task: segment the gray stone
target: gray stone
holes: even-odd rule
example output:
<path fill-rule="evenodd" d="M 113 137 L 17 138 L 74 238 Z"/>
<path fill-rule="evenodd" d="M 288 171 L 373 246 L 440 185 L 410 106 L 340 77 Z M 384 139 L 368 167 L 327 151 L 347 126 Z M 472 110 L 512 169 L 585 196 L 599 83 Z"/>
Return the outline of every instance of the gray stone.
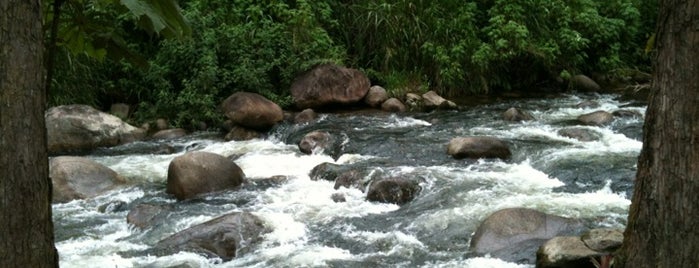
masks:
<path fill-rule="evenodd" d="M 49 108 L 46 114 L 47 142 L 49 154 L 71 153 L 71 152 L 91 150 L 100 147 L 110 147 L 126 143 L 143 139 L 146 134 L 144 130 L 130 125 L 113 115 L 99 111 L 87 105 L 67 105 Z"/>
<path fill-rule="evenodd" d="M 244 127 L 262 131 L 266 131 L 279 122 L 283 120 L 284 116 L 281 107 L 275 103 L 267 99 L 263 96 L 255 93 L 243 92 L 236 92 L 221 103 L 221 108 L 227 118 L 231 119 L 233 123 Z"/>
<path fill-rule="evenodd" d="M 109 168 L 90 159 L 82 157 L 64 156 L 60 156 L 50 159 L 49 164 L 49 177 L 51 178 L 53 186 L 53 202 L 62 203 L 78 199 L 92 198 L 114 189 L 124 184 L 125 180 L 114 171 Z"/>
<path fill-rule="evenodd" d="M 497 158 L 506 159 L 510 157 L 511 153 L 507 144 L 501 140 L 491 137 L 485 137 L 476 136 L 472 137 L 460 137 L 454 138 L 449 142 L 446 153 L 457 159 L 468 158 L 474 159 L 483 158 Z"/>
<path fill-rule="evenodd" d="M 173 194 L 179 200 L 189 199 L 198 195 L 208 193 L 225 190 L 239 186 L 245 180 L 245 175 L 238 165 L 223 156 L 209 152 L 193 151 L 177 157 L 172 160 L 169 166 L 166 188 L 167 193 Z"/>
<path fill-rule="evenodd" d="M 297 108 L 301 109 L 310 108 L 319 108 L 326 107 L 330 105 L 346 105 L 355 104 L 361 101 L 369 91 L 370 86 L 370 82 L 367 76 L 358 70 L 343 67 L 333 64 L 322 64 L 313 68 L 295 79 L 291 86 L 291 93 L 293 101 Z"/>

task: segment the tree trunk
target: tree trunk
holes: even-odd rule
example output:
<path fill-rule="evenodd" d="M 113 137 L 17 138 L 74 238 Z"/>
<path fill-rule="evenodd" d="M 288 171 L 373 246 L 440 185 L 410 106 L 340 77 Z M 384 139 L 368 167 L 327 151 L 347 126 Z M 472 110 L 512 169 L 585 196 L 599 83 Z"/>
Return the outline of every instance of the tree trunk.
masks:
<path fill-rule="evenodd" d="M 0 5 L 0 242 L 0 267 L 58 267 L 58 262 L 54 242 L 53 227 L 51 213 L 51 183 L 48 177 L 48 165 L 45 121 L 44 116 L 46 97 L 44 90 L 43 47 L 41 0 L 1 0 Z"/>
<path fill-rule="evenodd" d="M 663 267 L 667 268 L 682 267 L 699 268 L 699 225 L 696 220 L 699 213 L 699 0 L 661 0 L 656 35 L 657 55 L 654 64 L 653 82 L 650 102 L 647 110 L 644 128 L 643 147 L 639 158 L 637 175 L 623 247 L 615 259 L 615 267 Z"/>

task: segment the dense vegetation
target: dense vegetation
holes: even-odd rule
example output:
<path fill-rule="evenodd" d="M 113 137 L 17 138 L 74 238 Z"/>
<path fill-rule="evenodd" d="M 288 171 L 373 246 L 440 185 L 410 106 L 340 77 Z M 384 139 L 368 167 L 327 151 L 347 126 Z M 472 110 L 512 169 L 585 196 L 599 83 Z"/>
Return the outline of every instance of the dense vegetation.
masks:
<path fill-rule="evenodd" d="M 296 75 L 318 63 L 333 62 L 360 69 L 369 75 L 374 84 L 380 84 L 396 95 L 405 91 L 435 90 L 446 95 L 478 94 L 512 90 L 564 89 L 566 79 L 577 73 L 623 77 L 631 70 L 647 71 L 649 67 L 646 44 L 652 35 L 656 9 L 654 1 L 630 0 L 538 0 L 517 1 L 495 0 L 460 1 L 357 0 L 319 1 L 185 0 L 179 2 L 192 34 L 183 39 L 164 39 L 135 27 L 139 20 L 128 16 L 118 8 L 94 4 L 107 1 L 66 1 L 59 26 L 59 37 L 50 100 L 52 104 L 83 103 L 105 108 L 113 102 L 124 102 L 138 106 L 132 119 L 136 124 L 157 117 L 167 117 L 176 125 L 187 127 L 199 121 L 214 123 L 221 119 L 216 109 L 219 102 L 235 91 L 257 92 L 285 106 L 290 104 L 289 87 Z M 91 36 L 109 36 L 111 47 L 93 40 L 94 46 L 60 37 L 76 25 L 98 25 Z M 110 48 L 120 53 L 108 52 L 100 47 Z"/>

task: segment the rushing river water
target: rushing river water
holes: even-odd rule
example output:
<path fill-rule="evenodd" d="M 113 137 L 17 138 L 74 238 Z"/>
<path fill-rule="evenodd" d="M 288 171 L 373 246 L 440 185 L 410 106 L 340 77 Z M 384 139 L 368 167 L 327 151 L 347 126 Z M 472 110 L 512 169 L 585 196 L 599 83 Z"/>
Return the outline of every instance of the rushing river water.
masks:
<path fill-rule="evenodd" d="M 53 205 L 56 238 L 61 267 L 419 267 L 533 267 L 533 265 L 512 263 L 488 257 L 472 257 L 469 253 L 469 242 L 479 223 L 493 211 L 511 207 L 526 207 L 561 216 L 587 219 L 590 226 L 621 227 L 625 225 L 638 153 L 641 148 L 642 116 L 621 117 L 604 127 L 582 126 L 599 136 L 599 140 L 584 142 L 558 135 L 558 130 L 573 126 L 577 116 L 598 110 L 615 111 L 622 109 L 644 114 L 645 104 L 621 100 L 615 95 L 564 95 L 556 98 L 513 100 L 468 107 L 459 111 L 439 111 L 424 113 L 386 114 L 382 113 L 324 114 L 314 123 L 303 125 L 281 124 L 265 139 L 226 142 L 213 133 L 198 133 L 179 140 L 160 141 L 181 150 L 173 154 L 137 154 L 132 148 L 154 146 L 156 142 L 142 142 L 99 151 L 87 156 L 113 169 L 129 180 L 130 185 L 95 198 Z M 247 211 L 259 216 L 272 230 L 253 251 L 226 262 L 186 252 L 165 256 L 132 253 L 144 252 L 158 241 L 183 229 L 232 211 Z M 239 157 L 235 160 L 249 179 L 245 186 L 192 201 L 179 202 L 165 192 L 168 164 L 175 157 L 193 149 Z M 333 189 L 333 182 L 309 179 L 309 170 L 324 162 L 358 166 L 371 173 L 417 178 L 422 189 L 414 200 L 402 206 L 365 201 L 365 194 L 356 189 Z M 454 137 L 470 135 L 494 136 L 505 140 L 510 146 L 512 157 L 507 160 L 456 160 L 446 154 L 446 144 Z M 343 149 L 336 159 L 325 154 L 303 155 L 294 143 L 304 134 L 312 130 L 327 130 L 343 141 Z M 126 223 L 128 209 L 142 203 L 172 205 L 174 209 L 165 222 L 143 231 Z M 530 111 L 537 120 L 523 122 L 504 122 L 500 116 L 508 107 L 518 107 Z M 116 201 L 125 202 L 127 208 L 114 211 L 100 212 L 97 207 Z M 596 100 L 601 106 L 594 108 L 576 108 L 576 104 L 586 100 Z M 336 203 L 330 197 L 335 193 L 343 193 L 347 202 Z M 285 181 L 268 180 L 277 175 L 287 176 Z"/>

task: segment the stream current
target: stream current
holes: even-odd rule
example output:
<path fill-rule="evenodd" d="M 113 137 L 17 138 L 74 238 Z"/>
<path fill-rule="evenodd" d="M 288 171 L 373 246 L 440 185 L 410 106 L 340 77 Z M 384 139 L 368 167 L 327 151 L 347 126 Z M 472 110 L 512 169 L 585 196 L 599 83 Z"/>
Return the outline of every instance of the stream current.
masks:
<path fill-rule="evenodd" d="M 196 133 L 177 140 L 141 142 L 97 150 L 86 156 L 113 169 L 129 181 L 129 185 L 94 198 L 53 205 L 55 236 L 61 267 L 477 267 L 534 267 L 530 264 L 513 263 L 485 256 L 474 257 L 469 252 L 469 242 L 479 223 L 491 213 L 504 208 L 525 207 L 560 216 L 585 219 L 589 227 L 624 227 L 640 150 L 645 103 L 621 100 L 618 95 L 581 95 L 573 94 L 550 98 L 506 100 L 495 103 L 469 106 L 461 110 L 395 114 L 382 113 L 323 114 L 313 123 L 302 125 L 283 123 L 274 128 L 268 138 L 245 141 L 223 141 L 218 133 Z M 259 217 L 272 229 L 252 251 L 225 262 L 186 252 L 163 256 L 127 252 L 144 252 L 160 240 L 186 228 L 234 211 L 250 212 Z M 246 174 L 247 182 L 239 188 L 180 202 L 165 192 L 168 164 L 175 157 L 193 149 L 238 157 L 234 160 Z M 334 189 L 331 181 L 311 180 L 309 173 L 312 168 L 324 162 L 356 166 L 374 175 L 418 178 L 422 189 L 415 199 L 401 206 L 366 201 L 364 192 L 353 188 Z M 452 138 L 472 135 L 497 137 L 507 142 L 512 152 L 511 159 L 456 160 L 446 154 L 446 145 Z M 295 143 L 306 133 L 314 130 L 328 131 L 343 141 L 342 152 L 335 158 L 323 153 L 307 155 L 301 153 Z M 165 222 L 142 230 L 126 223 L 128 209 L 143 203 L 173 205 Z M 576 117 L 598 110 L 612 111 L 623 110 L 636 112 L 639 116 L 616 117 L 611 124 L 604 126 L 576 126 Z M 599 138 L 593 141 L 581 141 L 559 135 L 558 130 L 575 126 L 586 129 Z M 536 120 L 521 122 L 505 122 L 501 114 L 510 107 L 517 107 L 531 112 Z M 147 148 L 164 144 L 178 149 L 174 154 L 154 154 L 138 153 L 138 147 Z M 98 207 L 120 201 L 126 208 L 101 213 Z M 577 104 L 587 100 L 597 101 L 601 106 L 594 108 L 576 108 Z M 345 202 L 334 202 L 330 197 L 335 193 L 344 194 Z M 269 180 L 276 175 L 286 176 L 285 180 Z"/>

